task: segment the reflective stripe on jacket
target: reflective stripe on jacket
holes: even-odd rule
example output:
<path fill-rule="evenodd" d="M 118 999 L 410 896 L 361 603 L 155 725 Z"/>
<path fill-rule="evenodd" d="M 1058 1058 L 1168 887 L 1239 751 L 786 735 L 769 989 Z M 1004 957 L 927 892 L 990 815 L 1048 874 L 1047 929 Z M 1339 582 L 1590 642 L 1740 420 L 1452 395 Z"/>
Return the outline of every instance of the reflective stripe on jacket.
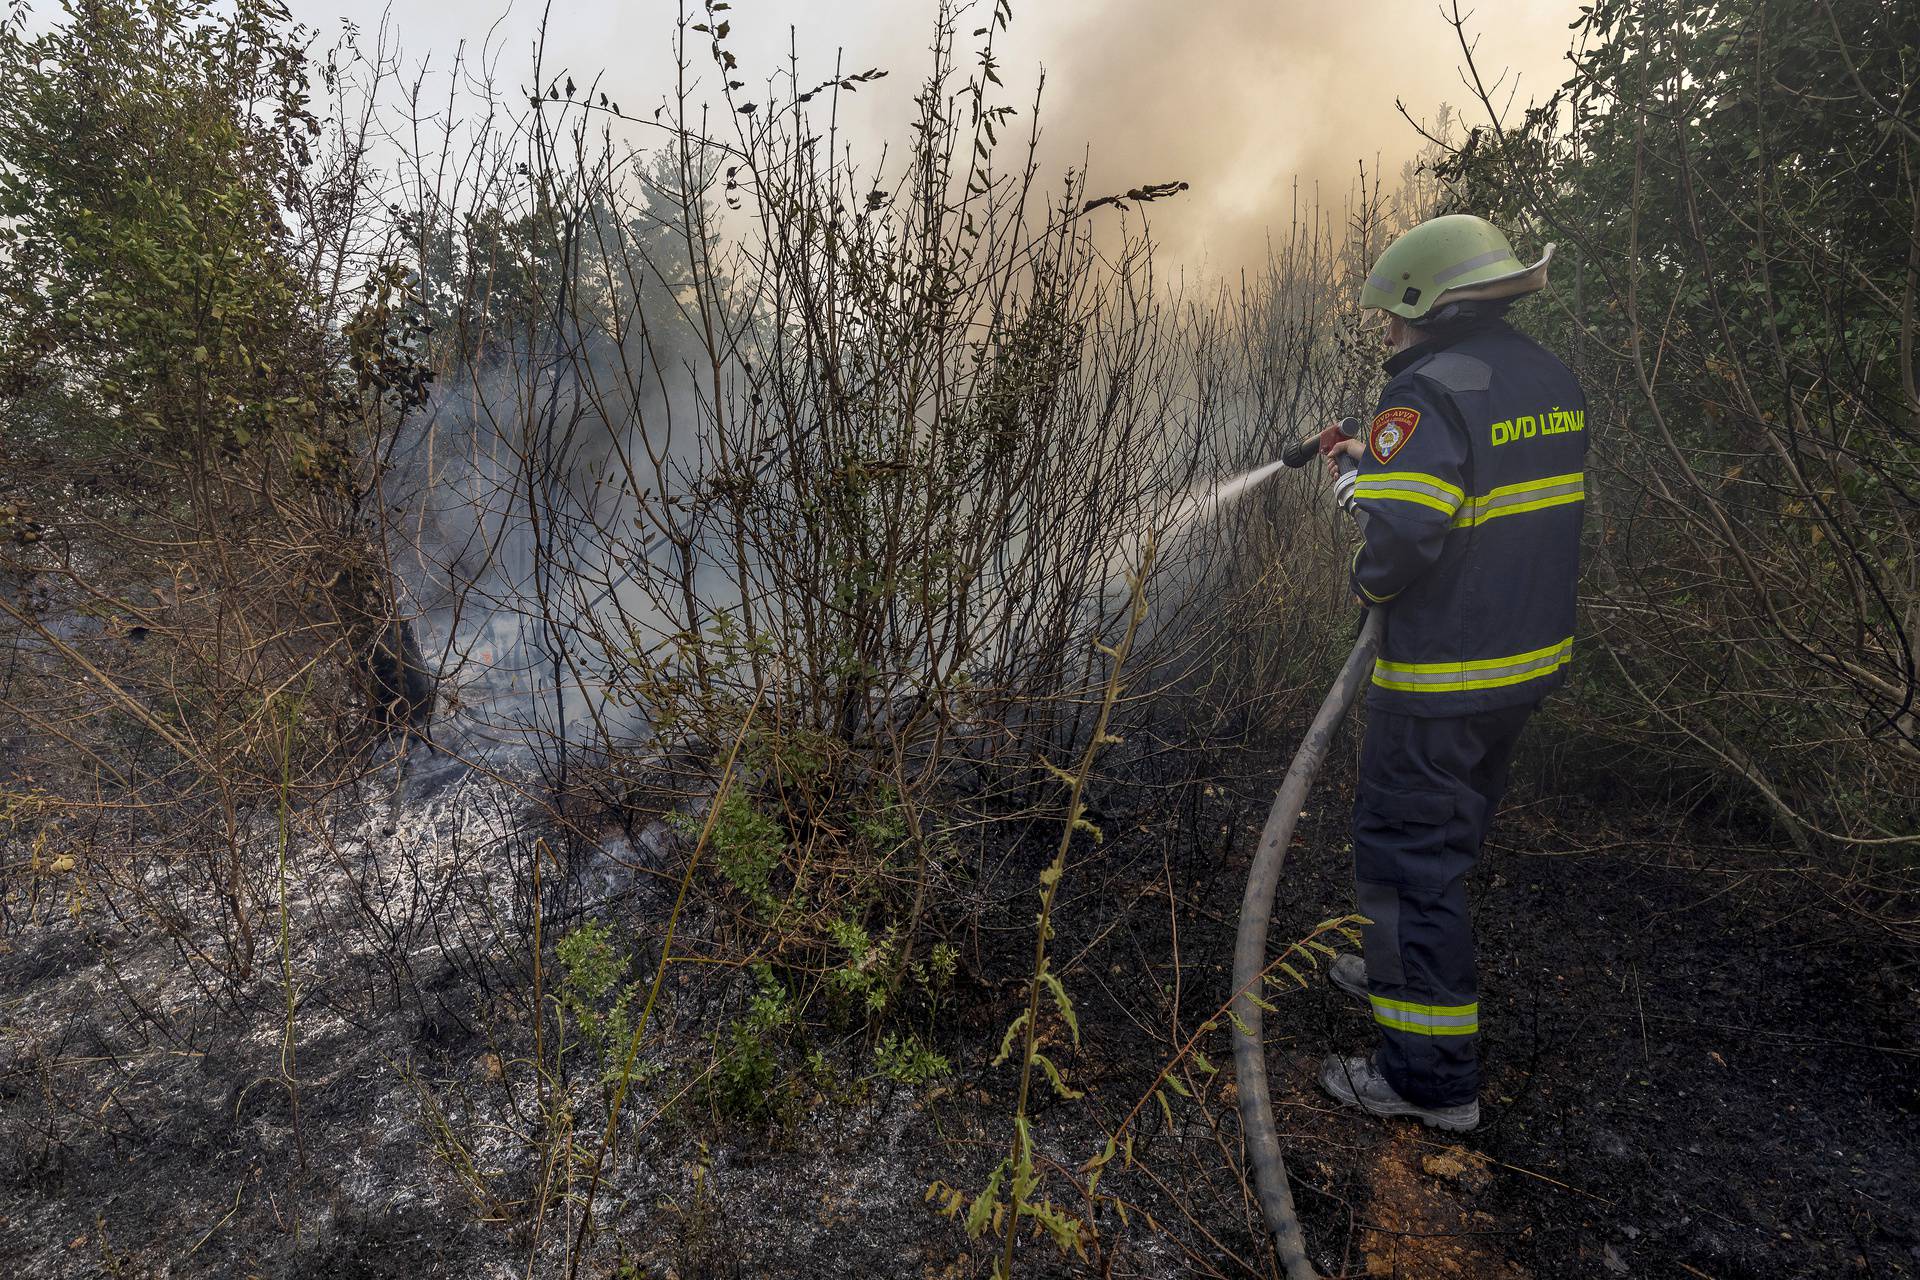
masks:
<path fill-rule="evenodd" d="M 1365 437 L 1353 498 L 1368 515 L 1366 539 L 1353 558 L 1352 582 L 1357 595 L 1390 611 L 1369 702 L 1415 715 L 1461 715 L 1536 702 L 1563 681 L 1571 654 L 1587 442 L 1584 395 L 1565 365 L 1522 333 L 1496 322 L 1399 352 L 1385 365 L 1390 378 Z"/>

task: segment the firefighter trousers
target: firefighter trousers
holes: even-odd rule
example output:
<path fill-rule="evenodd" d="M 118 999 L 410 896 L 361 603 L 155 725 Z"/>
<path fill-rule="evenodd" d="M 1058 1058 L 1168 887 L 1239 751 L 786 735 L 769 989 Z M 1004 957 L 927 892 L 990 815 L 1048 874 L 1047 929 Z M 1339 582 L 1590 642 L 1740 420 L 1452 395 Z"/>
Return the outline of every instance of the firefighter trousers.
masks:
<path fill-rule="evenodd" d="M 1422 717 L 1369 709 L 1353 825 L 1357 910 L 1372 922 L 1363 927 L 1364 955 L 1373 1017 L 1381 1038 L 1375 1062 L 1388 1082 L 1403 1097 L 1424 1106 L 1452 1106 L 1475 1100 L 1479 1088 L 1477 987 L 1466 881 L 1506 784 L 1515 747 L 1532 705 L 1466 716 Z"/>

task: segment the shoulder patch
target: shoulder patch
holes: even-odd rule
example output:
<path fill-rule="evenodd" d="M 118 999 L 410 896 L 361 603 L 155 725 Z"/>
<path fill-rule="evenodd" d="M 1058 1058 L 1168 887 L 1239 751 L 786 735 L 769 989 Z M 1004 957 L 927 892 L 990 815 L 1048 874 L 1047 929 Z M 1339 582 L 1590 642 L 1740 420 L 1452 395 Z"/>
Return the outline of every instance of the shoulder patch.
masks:
<path fill-rule="evenodd" d="M 1485 391 L 1490 387 L 1491 369 L 1485 362 L 1475 357 L 1454 351 L 1441 351 L 1423 362 L 1412 371 L 1451 392 Z"/>
<path fill-rule="evenodd" d="M 1380 412 L 1372 421 L 1368 434 L 1369 449 L 1377 462 L 1386 463 L 1403 447 L 1417 426 L 1421 416 L 1420 411 L 1409 407 L 1391 407 Z"/>

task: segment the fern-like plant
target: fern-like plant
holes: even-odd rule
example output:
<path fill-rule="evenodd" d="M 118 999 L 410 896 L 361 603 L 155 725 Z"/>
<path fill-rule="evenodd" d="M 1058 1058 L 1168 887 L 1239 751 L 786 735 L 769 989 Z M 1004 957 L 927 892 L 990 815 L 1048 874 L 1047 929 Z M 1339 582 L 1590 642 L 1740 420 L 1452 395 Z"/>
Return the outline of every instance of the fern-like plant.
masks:
<path fill-rule="evenodd" d="M 1125 630 L 1117 646 L 1096 645 L 1110 663 L 1094 728 L 1076 769 L 1072 772 L 1042 761 L 1067 792 L 1065 816 L 1055 856 L 1040 876 L 1034 959 L 1025 1009 L 1006 1029 L 995 1066 L 1018 1054 L 1021 1069 L 1013 1120 L 1013 1141 L 1009 1154 L 990 1174 L 986 1185 L 972 1201 L 965 1223 L 969 1236 L 976 1239 L 993 1226 L 1004 1225 L 1003 1245 L 993 1273 L 1002 1280 L 1011 1276 L 1016 1239 L 1024 1218 L 1041 1228 L 1060 1251 L 1084 1258 L 1085 1225 L 1038 1193 L 1042 1179 L 1035 1166 L 1028 1108 L 1034 1071 L 1037 1065 L 1057 1095 L 1070 1101 L 1083 1095 L 1068 1084 L 1057 1065 L 1038 1047 L 1044 992 L 1077 1048 L 1080 1026 L 1065 985 L 1051 967 L 1048 944 L 1052 937 L 1052 913 L 1074 834 L 1084 830 L 1098 845 L 1105 836 L 1085 815 L 1084 790 L 1099 750 L 1121 740 L 1107 731 L 1113 709 L 1122 690 L 1121 673 L 1146 610 L 1145 586 L 1155 557 L 1152 536 L 1145 539 L 1139 568 L 1128 575 L 1130 605 Z M 1004 1206 L 1000 1198 L 1002 1185 L 1011 1193 Z"/>

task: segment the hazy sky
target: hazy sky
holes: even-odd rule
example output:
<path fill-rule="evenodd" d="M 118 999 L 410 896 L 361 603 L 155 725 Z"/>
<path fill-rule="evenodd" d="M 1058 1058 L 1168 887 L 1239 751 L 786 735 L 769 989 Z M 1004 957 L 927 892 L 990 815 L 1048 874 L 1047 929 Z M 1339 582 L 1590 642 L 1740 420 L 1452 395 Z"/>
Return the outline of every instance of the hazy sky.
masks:
<path fill-rule="evenodd" d="M 1042 177 L 1052 180 L 1090 150 L 1093 194 L 1176 178 L 1193 184 L 1186 196 L 1150 211 L 1169 259 L 1187 267 L 1229 272 L 1259 257 L 1267 226 L 1285 228 L 1295 183 L 1337 205 L 1362 160 L 1394 177 L 1419 140 L 1394 109 L 1396 95 L 1424 120 L 1443 102 L 1466 107 L 1459 47 L 1435 0 L 1013 0 L 1014 24 L 1000 46 L 1001 75 L 1024 132 L 1036 73 L 1045 68 Z M 842 118 L 858 148 L 876 157 L 882 141 L 904 149 L 910 98 L 928 66 L 933 0 L 733 0 L 729 46 L 742 63 L 737 77 L 756 87 L 783 65 L 791 38 L 806 75 L 829 76 L 838 56 L 848 71 L 882 66 L 891 76 L 844 101 Z M 294 15 L 329 38 L 347 17 L 371 34 L 385 18 L 407 66 L 445 66 L 463 39 L 471 56 L 489 40 L 503 84 L 526 84 L 541 4 L 475 0 L 292 0 Z M 596 78 L 629 115 L 649 114 L 673 81 L 669 43 L 677 0 L 575 0 L 553 5 L 546 65 L 585 83 Z M 1546 96 L 1563 78 L 1576 0 L 1476 0 L 1465 4 L 1483 72 L 1518 77 L 1519 101 Z M 976 15 L 960 22 L 962 48 L 972 47 L 965 34 L 986 20 Z M 990 16 L 993 0 L 981 0 L 976 13 Z"/>

